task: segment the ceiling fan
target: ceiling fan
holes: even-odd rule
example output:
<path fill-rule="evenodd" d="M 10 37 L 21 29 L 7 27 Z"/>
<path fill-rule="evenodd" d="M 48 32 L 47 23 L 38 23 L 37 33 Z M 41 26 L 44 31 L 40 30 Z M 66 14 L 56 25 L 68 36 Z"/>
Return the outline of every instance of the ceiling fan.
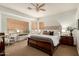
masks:
<path fill-rule="evenodd" d="M 34 7 L 28 7 L 29 10 L 31 10 L 35 9 L 37 12 L 42 11 L 46 11 L 43 7 L 46 5 L 44 3 L 40 4 L 42 3 L 32 3 L 30 4 Z"/>

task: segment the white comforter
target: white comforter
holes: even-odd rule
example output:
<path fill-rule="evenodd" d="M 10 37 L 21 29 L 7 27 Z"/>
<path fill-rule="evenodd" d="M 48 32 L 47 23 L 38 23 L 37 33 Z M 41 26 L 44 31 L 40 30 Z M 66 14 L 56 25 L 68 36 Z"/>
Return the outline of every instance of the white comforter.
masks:
<path fill-rule="evenodd" d="M 33 34 L 33 35 L 42 37 L 46 37 L 52 39 L 54 46 L 57 46 L 59 43 L 60 36 L 56 35 L 53 36 L 49 35 L 41 35 Z M 31 36 L 31 35 L 30 34 L 30 36 Z"/>

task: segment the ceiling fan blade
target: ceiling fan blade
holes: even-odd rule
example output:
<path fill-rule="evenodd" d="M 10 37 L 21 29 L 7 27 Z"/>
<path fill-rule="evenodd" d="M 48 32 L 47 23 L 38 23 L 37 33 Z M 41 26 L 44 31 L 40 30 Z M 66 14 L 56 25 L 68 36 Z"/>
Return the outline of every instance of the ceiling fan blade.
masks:
<path fill-rule="evenodd" d="M 34 6 L 37 7 L 34 3 L 30 3 Z"/>
<path fill-rule="evenodd" d="M 30 10 L 33 8 L 30 7 L 26 7 Z"/>
<path fill-rule="evenodd" d="M 45 9 L 41 9 L 39 10 L 46 11 Z"/>
<path fill-rule="evenodd" d="M 39 3 L 36 3 L 36 6 L 39 6 Z"/>
<path fill-rule="evenodd" d="M 40 5 L 39 8 L 43 7 L 45 4 L 44 3 Z"/>

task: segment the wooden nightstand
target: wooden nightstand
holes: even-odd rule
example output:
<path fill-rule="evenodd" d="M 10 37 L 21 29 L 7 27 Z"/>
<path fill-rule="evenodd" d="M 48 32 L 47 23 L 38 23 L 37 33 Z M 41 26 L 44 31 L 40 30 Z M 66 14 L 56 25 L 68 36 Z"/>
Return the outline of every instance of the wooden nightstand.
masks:
<path fill-rule="evenodd" d="M 61 36 L 60 40 L 60 44 L 69 45 L 73 46 L 74 45 L 74 41 L 72 36 Z"/>

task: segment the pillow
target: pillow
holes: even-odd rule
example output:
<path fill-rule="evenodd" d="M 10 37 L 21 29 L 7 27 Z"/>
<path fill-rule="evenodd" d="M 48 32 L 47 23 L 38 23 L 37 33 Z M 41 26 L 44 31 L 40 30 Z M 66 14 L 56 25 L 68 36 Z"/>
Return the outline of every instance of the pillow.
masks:
<path fill-rule="evenodd" d="M 53 31 L 49 31 L 50 35 L 54 35 L 54 32 Z"/>
<path fill-rule="evenodd" d="M 46 35 L 54 35 L 54 32 L 52 31 L 44 31 L 43 34 Z"/>
<path fill-rule="evenodd" d="M 43 34 L 45 35 L 49 35 L 51 34 L 47 31 L 44 31 Z"/>

